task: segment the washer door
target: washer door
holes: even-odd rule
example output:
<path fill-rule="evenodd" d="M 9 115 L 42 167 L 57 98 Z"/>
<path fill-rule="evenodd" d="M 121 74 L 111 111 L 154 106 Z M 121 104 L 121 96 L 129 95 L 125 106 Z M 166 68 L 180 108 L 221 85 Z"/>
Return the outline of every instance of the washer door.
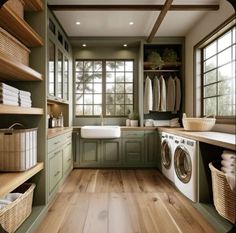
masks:
<path fill-rule="evenodd" d="M 169 169 L 171 165 L 171 149 L 169 144 L 167 140 L 164 140 L 161 145 L 161 152 L 162 162 L 163 166 L 167 169 Z"/>
<path fill-rule="evenodd" d="M 190 181 L 192 174 L 192 165 L 191 158 L 188 152 L 184 147 L 180 145 L 175 149 L 174 158 L 174 164 L 175 172 L 180 181 L 184 183 L 188 183 Z"/>

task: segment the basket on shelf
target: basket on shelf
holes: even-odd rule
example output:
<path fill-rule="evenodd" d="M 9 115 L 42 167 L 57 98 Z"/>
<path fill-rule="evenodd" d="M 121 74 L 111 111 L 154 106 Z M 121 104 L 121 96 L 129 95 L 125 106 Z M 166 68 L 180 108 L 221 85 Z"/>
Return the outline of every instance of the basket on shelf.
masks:
<path fill-rule="evenodd" d="M 9 56 L 11 59 L 21 63 L 27 66 L 29 65 L 29 56 L 30 50 L 20 42 L 14 37 L 5 30 L 4 29 L 0 27 L 0 53 L 2 53 L 5 55 Z"/>
<path fill-rule="evenodd" d="M 25 183 L 17 188 L 14 192 L 21 193 L 23 194 L 13 202 L 2 209 L 0 209 L 0 224 L 1 226 L 6 232 L 11 233 L 15 232 L 18 227 L 22 224 L 31 213 L 32 210 L 33 192 L 36 185 L 34 184 L 29 183 Z"/>
<path fill-rule="evenodd" d="M 23 19 L 24 17 L 24 2 L 21 0 L 8 0 L 4 5 L 8 7 L 18 16 Z"/>
<path fill-rule="evenodd" d="M 21 129 L 14 129 L 14 126 L 21 125 L 17 123 L 6 129 L 0 129 L 0 171 L 24 171 L 29 169 L 37 164 L 37 128 Z"/>
<path fill-rule="evenodd" d="M 214 161 L 209 164 L 209 167 L 211 171 L 212 178 L 213 198 L 215 207 L 218 213 L 223 217 L 233 223 L 235 223 L 236 221 L 236 192 L 232 190 L 231 189 L 226 178 L 226 174 L 219 170 L 220 168 L 220 161 Z"/>

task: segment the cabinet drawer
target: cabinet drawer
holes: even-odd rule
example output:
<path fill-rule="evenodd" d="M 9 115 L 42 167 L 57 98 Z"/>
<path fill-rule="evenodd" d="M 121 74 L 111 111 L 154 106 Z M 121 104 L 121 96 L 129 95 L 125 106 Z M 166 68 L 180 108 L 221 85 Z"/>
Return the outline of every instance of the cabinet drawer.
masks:
<path fill-rule="evenodd" d="M 67 142 L 66 143 L 69 141 L 72 141 L 72 132 L 70 132 L 63 135 L 63 143 Z"/>
<path fill-rule="evenodd" d="M 63 150 L 63 174 L 64 176 L 67 172 L 70 167 L 71 169 L 72 163 L 72 143 L 70 142 L 68 143 L 67 143 Z"/>
<path fill-rule="evenodd" d="M 64 140 L 63 136 L 65 135 L 59 135 L 61 136 L 57 136 L 48 140 L 48 153 L 49 153 L 58 148 L 63 144 Z"/>
<path fill-rule="evenodd" d="M 144 131 L 123 131 L 122 133 L 122 137 L 125 138 L 140 138 L 144 137 Z"/>
<path fill-rule="evenodd" d="M 62 150 L 57 151 L 49 155 L 50 159 L 49 160 L 49 192 L 51 193 L 61 179 L 62 177 Z"/>

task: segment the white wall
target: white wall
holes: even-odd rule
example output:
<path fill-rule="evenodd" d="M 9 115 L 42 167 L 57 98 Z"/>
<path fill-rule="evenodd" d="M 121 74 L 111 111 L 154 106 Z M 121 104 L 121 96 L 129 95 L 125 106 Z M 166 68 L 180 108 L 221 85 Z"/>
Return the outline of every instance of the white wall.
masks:
<path fill-rule="evenodd" d="M 193 50 L 194 46 L 205 37 L 232 15 L 234 14 L 234 10 L 228 1 L 224 0 L 220 0 L 220 7 L 218 11 L 212 11 L 208 13 L 190 30 L 186 36 L 185 53 L 186 58 L 185 75 L 186 79 L 185 88 L 185 111 L 188 116 L 193 116 L 194 112 L 194 107 L 193 100 L 194 102 L 193 94 L 194 96 L 193 73 L 193 64 L 194 66 L 193 55 L 194 57 Z"/>
<path fill-rule="evenodd" d="M 194 88 L 198 88 L 194 86 L 194 68 L 193 70 L 194 64 L 194 46 L 221 24 L 229 17 L 234 14 L 234 9 L 228 1 L 224 0 L 220 0 L 220 7 L 218 11 L 213 11 L 208 13 L 190 30 L 186 36 L 186 42 L 185 46 L 186 50 L 185 54 L 186 58 L 185 75 L 185 111 L 188 116 L 194 116 Z M 230 133 L 236 133 L 236 125 L 229 125 L 219 124 L 214 126 L 213 130 L 218 131 Z"/>

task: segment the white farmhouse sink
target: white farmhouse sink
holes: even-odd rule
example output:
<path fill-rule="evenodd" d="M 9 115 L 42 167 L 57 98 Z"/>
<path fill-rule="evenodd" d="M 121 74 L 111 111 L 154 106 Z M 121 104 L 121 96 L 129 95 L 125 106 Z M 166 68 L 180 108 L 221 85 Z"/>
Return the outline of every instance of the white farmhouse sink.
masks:
<path fill-rule="evenodd" d="M 111 138 L 119 138 L 121 134 L 121 131 L 119 126 L 84 126 L 82 127 L 81 128 L 81 137 L 84 138 L 88 138 L 101 139 L 106 138 L 104 139 Z"/>

